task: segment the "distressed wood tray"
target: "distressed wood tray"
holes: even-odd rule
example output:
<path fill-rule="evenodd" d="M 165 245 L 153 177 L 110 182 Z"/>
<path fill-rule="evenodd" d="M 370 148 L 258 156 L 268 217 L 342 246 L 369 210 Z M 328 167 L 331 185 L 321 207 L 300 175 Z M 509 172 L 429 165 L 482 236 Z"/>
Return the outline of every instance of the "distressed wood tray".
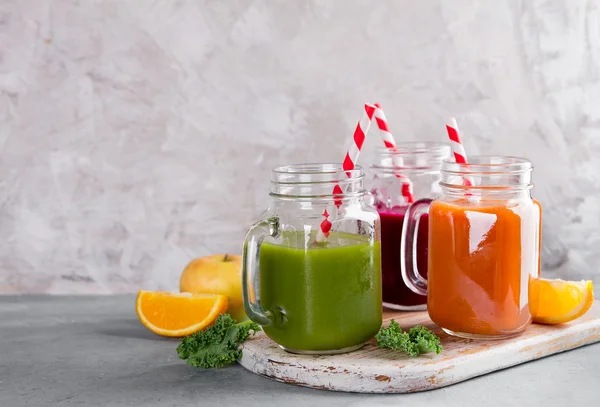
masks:
<path fill-rule="evenodd" d="M 434 331 L 441 338 L 444 349 L 441 355 L 429 354 L 411 358 L 400 352 L 376 348 L 374 339 L 361 349 L 352 353 L 329 356 L 306 356 L 290 354 L 282 350 L 262 332 L 245 342 L 240 364 L 250 371 L 275 380 L 298 385 L 334 391 L 369 393 L 402 393 L 428 390 L 447 386 L 480 375 L 600 341 L 600 305 L 597 301 L 584 316 L 570 323 L 556 326 L 532 325 L 520 337 L 498 341 L 473 341 L 449 336 L 431 322 L 426 312 L 407 313 L 397 312 L 384 312 L 384 325 L 393 318 L 405 329 L 421 323 Z"/>

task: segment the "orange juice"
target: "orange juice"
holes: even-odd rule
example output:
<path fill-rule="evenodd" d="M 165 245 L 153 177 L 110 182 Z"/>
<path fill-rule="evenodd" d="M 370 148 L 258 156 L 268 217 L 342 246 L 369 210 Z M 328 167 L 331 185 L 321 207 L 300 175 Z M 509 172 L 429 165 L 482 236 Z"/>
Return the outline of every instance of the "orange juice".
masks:
<path fill-rule="evenodd" d="M 528 306 L 528 281 L 539 276 L 540 229 L 541 209 L 538 203 L 531 200 L 514 201 L 488 200 L 471 201 L 465 198 L 452 200 L 437 200 L 432 203 L 429 212 L 429 248 L 428 311 L 431 318 L 438 325 L 451 333 L 466 337 L 510 336 L 521 332 L 532 322 Z"/>

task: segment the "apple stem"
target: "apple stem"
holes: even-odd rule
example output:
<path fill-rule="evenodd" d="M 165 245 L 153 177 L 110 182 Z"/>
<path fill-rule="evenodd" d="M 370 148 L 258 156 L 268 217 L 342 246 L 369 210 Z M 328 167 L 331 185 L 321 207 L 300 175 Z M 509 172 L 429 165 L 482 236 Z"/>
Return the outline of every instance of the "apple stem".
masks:
<path fill-rule="evenodd" d="M 230 261 L 229 255 L 227 254 L 225 254 L 224 257 L 223 261 L 226 262 Z"/>

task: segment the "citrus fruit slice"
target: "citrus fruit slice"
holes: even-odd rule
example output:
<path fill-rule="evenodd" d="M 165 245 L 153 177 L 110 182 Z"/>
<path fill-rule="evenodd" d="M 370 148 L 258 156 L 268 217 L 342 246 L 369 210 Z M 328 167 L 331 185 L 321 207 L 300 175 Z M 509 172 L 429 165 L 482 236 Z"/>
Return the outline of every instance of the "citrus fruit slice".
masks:
<path fill-rule="evenodd" d="M 534 322 L 544 324 L 558 324 L 571 321 L 585 314 L 590 308 L 594 301 L 594 294 L 592 281 L 567 281 L 559 279 L 552 280 L 540 278 L 531 281 L 529 289 L 529 306 Z"/>
<path fill-rule="evenodd" d="M 156 292 L 145 291 L 141 290 L 138 294 L 136 302 L 136 312 L 142 324 L 154 333 L 165 336 L 178 337 L 189 335 L 213 324 L 217 317 L 227 309 L 227 297 L 219 294 L 203 294 Z"/>

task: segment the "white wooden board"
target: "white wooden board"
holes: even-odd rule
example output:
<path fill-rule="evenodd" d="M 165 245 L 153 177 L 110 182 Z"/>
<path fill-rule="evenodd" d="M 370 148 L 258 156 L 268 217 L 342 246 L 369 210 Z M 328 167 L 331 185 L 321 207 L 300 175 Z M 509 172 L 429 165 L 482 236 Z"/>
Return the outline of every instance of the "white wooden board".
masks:
<path fill-rule="evenodd" d="M 401 393 L 428 390 L 446 386 L 494 371 L 600 341 L 600 305 L 597 301 L 589 312 L 579 319 L 570 323 L 556 326 L 532 325 L 519 337 L 498 341 L 473 341 L 449 336 L 431 322 L 426 312 L 407 313 L 384 312 L 384 325 L 394 318 L 404 330 L 418 324 L 422 324 L 433 330 L 441 339 L 444 350 L 440 355 L 428 354 L 412 358 L 400 352 L 378 348 L 373 340 L 360 350 L 347 354 L 328 356 L 306 356 L 290 354 L 282 350 L 262 332 L 245 342 L 240 364 L 250 371 L 275 380 L 297 385 L 336 391 L 370 393 Z"/>

